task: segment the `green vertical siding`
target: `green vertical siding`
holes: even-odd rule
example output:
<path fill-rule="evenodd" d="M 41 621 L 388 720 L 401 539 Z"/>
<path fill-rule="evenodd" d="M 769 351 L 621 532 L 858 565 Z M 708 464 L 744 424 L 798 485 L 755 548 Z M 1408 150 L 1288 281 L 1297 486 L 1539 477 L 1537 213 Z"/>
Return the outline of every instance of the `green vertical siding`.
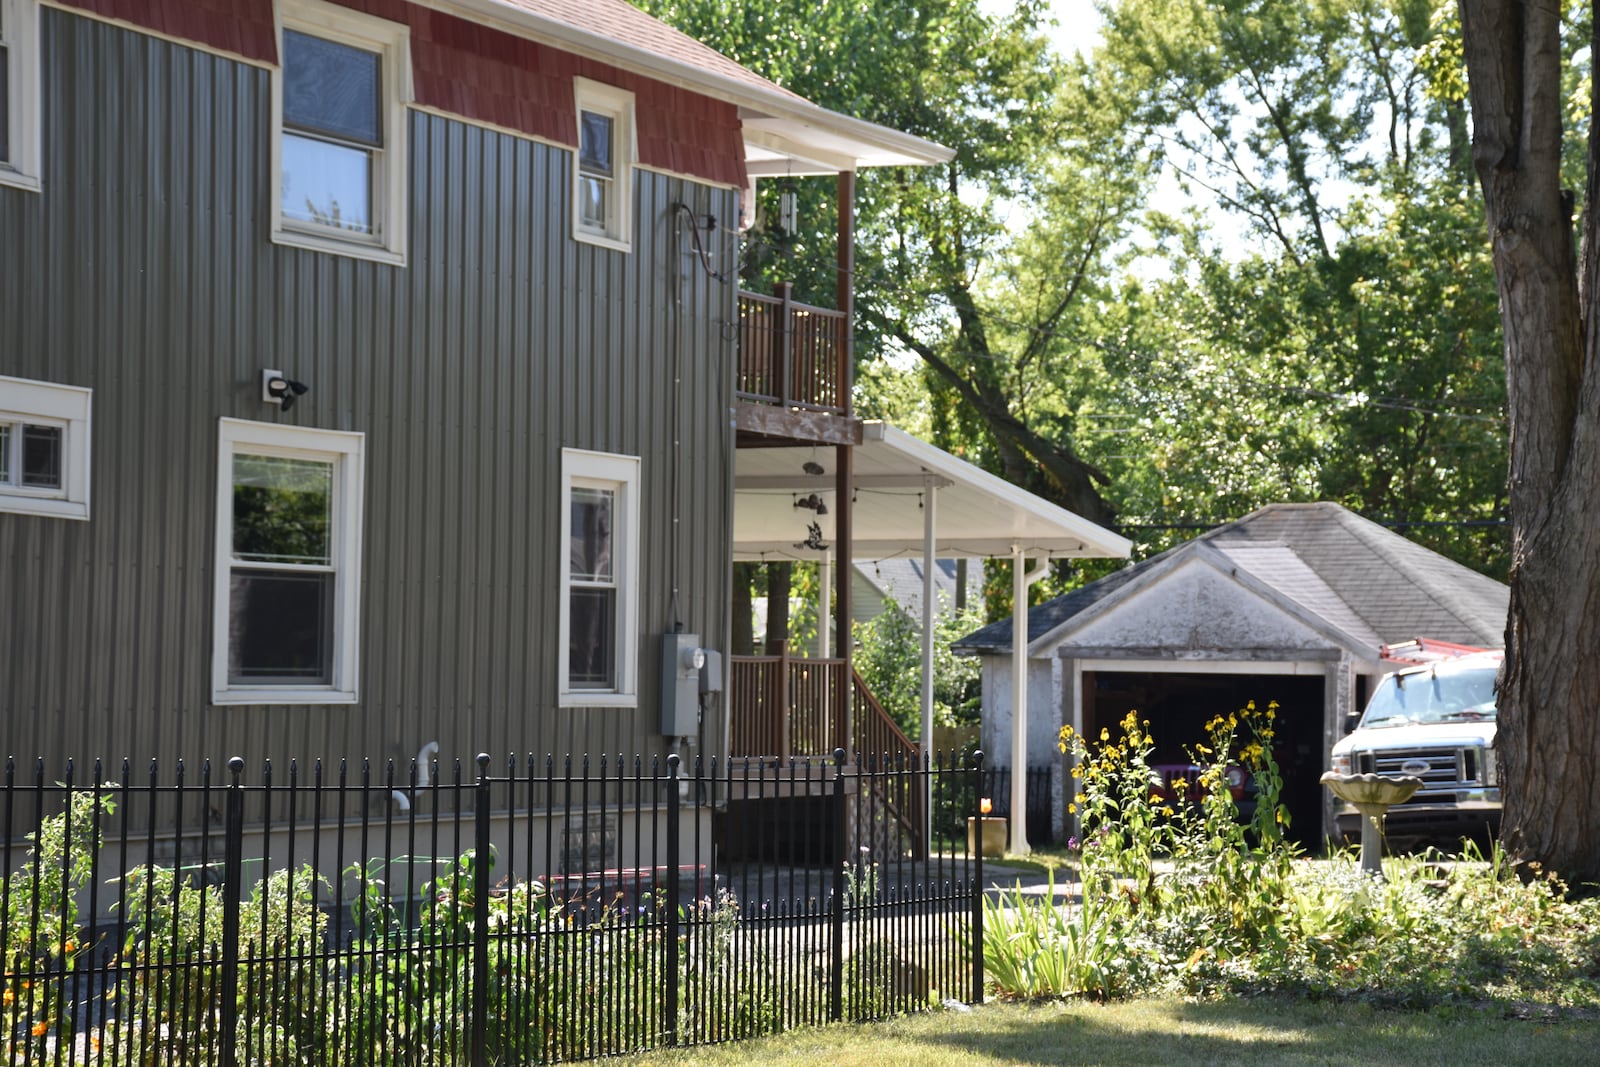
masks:
<path fill-rule="evenodd" d="M 437 739 L 445 761 L 479 752 L 658 752 L 655 634 L 670 628 L 674 576 L 681 622 L 717 647 L 726 633 L 733 285 L 709 278 L 686 252 L 672 205 L 733 219 L 735 194 L 648 172 L 635 173 L 637 235 L 627 255 L 570 240 L 569 152 L 427 114 L 410 114 L 408 267 L 398 268 L 278 246 L 269 242 L 269 74 L 263 70 L 48 8 L 42 12 L 45 143 L 43 194 L 0 188 L 0 243 L 11 266 L 0 281 L 0 373 L 94 387 L 91 522 L 0 515 L 0 742 L 15 756 L 175 758 L 407 757 Z M 224 416 L 367 433 L 363 574 L 359 706 L 215 707 L 209 705 L 217 419 Z M 560 453 L 566 446 L 643 456 L 640 705 L 637 710 L 556 708 Z M 312 385 L 288 414 L 259 402 L 259 372 L 269 366 Z M 674 464 L 682 532 L 672 538 Z"/>

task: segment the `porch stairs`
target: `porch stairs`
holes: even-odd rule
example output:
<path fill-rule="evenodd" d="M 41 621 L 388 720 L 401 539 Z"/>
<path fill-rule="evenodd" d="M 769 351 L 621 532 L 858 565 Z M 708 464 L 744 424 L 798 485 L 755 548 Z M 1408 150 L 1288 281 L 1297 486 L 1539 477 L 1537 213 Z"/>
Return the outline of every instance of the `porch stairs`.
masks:
<path fill-rule="evenodd" d="M 835 749 L 844 748 L 848 755 L 844 770 L 856 790 L 872 793 L 873 803 L 866 808 L 887 814 L 870 824 L 851 827 L 859 844 L 875 856 L 927 854 L 927 798 L 911 773 L 920 766 L 923 755 L 893 720 L 856 671 L 850 671 L 850 737 L 845 737 L 843 715 L 845 664 L 843 660 L 790 656 L 786 649 L 777 656 L 730 657 L 730 761 L 761 765 L 764 772 L 781 778 L 786 769 L 832 762 Z"/>

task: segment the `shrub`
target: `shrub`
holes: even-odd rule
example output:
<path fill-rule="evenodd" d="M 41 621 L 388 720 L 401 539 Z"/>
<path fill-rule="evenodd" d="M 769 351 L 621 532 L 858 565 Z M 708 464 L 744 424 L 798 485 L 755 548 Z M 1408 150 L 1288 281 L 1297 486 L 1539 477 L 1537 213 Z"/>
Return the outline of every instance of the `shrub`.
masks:
<path fill-rule="evenodd" d="M 1250 706 L 1208 723 L 1206 739 L 1190 750 L 1199 772 L 1199 804 L 1169 806 L 1148 763 L 1154 744 L 1135 713 L 1122 720 L 1120 737 L 1104 731 L 1096 744 L 1063 730 L 1062 747 L 1075 756 L 1073 812 L 1081 819 L 1081 903 L 1063 908 L 1017 893 L 986 907 L 985 961 L 991 984 L 1001 995 L 1118 997 L 1157 990 L 1195 995 L 1275 990 L 1441 1009 L 1489 1000 L 1600 1007 L 1600 899 L 1570 900 L 1559 878 L 1545 872 L 1526 882 L 1512 874 L 1498 848 L 1445 861 L 1436 856 L 1389 860 L 1381 880 L 1365 875 L 1349 851 L 1315 863 L 1301 860 L 1283 835 L 1288 816 L 1281 803 L 1282 778 L 1271 754 L 1277 705 Z M 1224 775 L 1234 761 L 1251 773 L 1258 787 L 1257 808 L 1248 824 L 1241 824 Z"/>

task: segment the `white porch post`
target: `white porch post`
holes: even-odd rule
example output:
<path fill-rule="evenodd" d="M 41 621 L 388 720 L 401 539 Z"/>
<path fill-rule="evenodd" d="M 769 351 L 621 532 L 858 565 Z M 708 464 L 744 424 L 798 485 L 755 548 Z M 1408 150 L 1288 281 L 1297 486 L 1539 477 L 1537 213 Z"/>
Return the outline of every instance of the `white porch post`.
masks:
<path fill-rule="evenodd" d="M 818 657 L 825 659 L 832 655 L 831 639 L 832 625 L 831 598 L 833 557 L 831 549 L 824 552 L 819 562 L 818 621 Z"/>
<path fill-rule="evenodd" d="M 1033 571 L 1024 571 L 1026 561 L 1021 544 L 1013 545 L 1012 557 L 1014 580 L 1012 670 L 1012 727 L 1009 835 L 1008 851 L 1024 856 L 1031 851 L 1026 836 L 1027 704 L 1028 588 L 1048 572 L 1048 559 L 1042 559 Z"/>
<path fill-rule="evenodd" d="M 921 668 L 921 724 L 920 751 L 924 765 L 931 757 L 933 742 L 933 708 L 934 702 L 933 661 L 935 608 L 934 557 L 936 542 L 936 505 L 938 490 L 935 477 L 924 474 L 923 566 Z M 931 849 L 932 775 L 926 779 L 927 793 L 925 797 L 923 839 L 926 847 Z"/>
<path fill-rule="evenodd" d="M 933 688 L 934 606 L 935 588 L 933 574 L 934 564 L 937 490 L 932 477 L 925 477 L 923 547 L 922 562 L 923 568 L 921 658 L 921 741 L 923 754 L 931 753 L 934 697 Z"/>

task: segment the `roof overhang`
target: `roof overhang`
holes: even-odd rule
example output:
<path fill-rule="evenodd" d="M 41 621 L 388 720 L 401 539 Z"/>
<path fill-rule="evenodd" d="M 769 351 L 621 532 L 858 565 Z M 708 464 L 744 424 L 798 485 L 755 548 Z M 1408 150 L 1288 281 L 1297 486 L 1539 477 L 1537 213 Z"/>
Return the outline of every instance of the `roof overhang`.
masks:
<path fill-rule="evenodd" d="M 698 58 L 676 56 L 620 40 L 605 31 L 637 30 L 638 26 L 621 27 L 585 5 L 569 3 L 538 4 L 535 0 L 417 0 L 425 5 L 463 13 L 474 21 L 736 105 L 744 128 L 748 171 L 752 176 L 819 175 L 870 167 L 931 165 L 953 159 L 954 150 L 903 132 L 833 112 L 756 75 L 707 47 Z M 683 38 L 651 19 L 664 39 L 681 45 Z M 650 19 L 642 12 L 632 11 L 628 18 Z"/>
<path fill-rule="evenodd" d="M 858 561 L 923 555 L 925 493 L 935 490 L 935 558 L 983 558 L 1012 556 L 1018 548 L 1029 558 L 1126 558 L 1132 542 L 894 427 L 869 420 L 853 454 L 852 557 Z M 803 474 L 802 465 L 814 458 L 831 469 L 833 449 L 806 446 L 739 449 L 736 459 L 733 557 L 739 560 L 817 559 L 834 551 L 837 484 L 832 471 L 819 476 Z M 804 547 L 808 522 L 817 521 L 828 552 Z M 816 493 L 829 508 L 826 516 L 795 506 L 795 501 Z"/>

